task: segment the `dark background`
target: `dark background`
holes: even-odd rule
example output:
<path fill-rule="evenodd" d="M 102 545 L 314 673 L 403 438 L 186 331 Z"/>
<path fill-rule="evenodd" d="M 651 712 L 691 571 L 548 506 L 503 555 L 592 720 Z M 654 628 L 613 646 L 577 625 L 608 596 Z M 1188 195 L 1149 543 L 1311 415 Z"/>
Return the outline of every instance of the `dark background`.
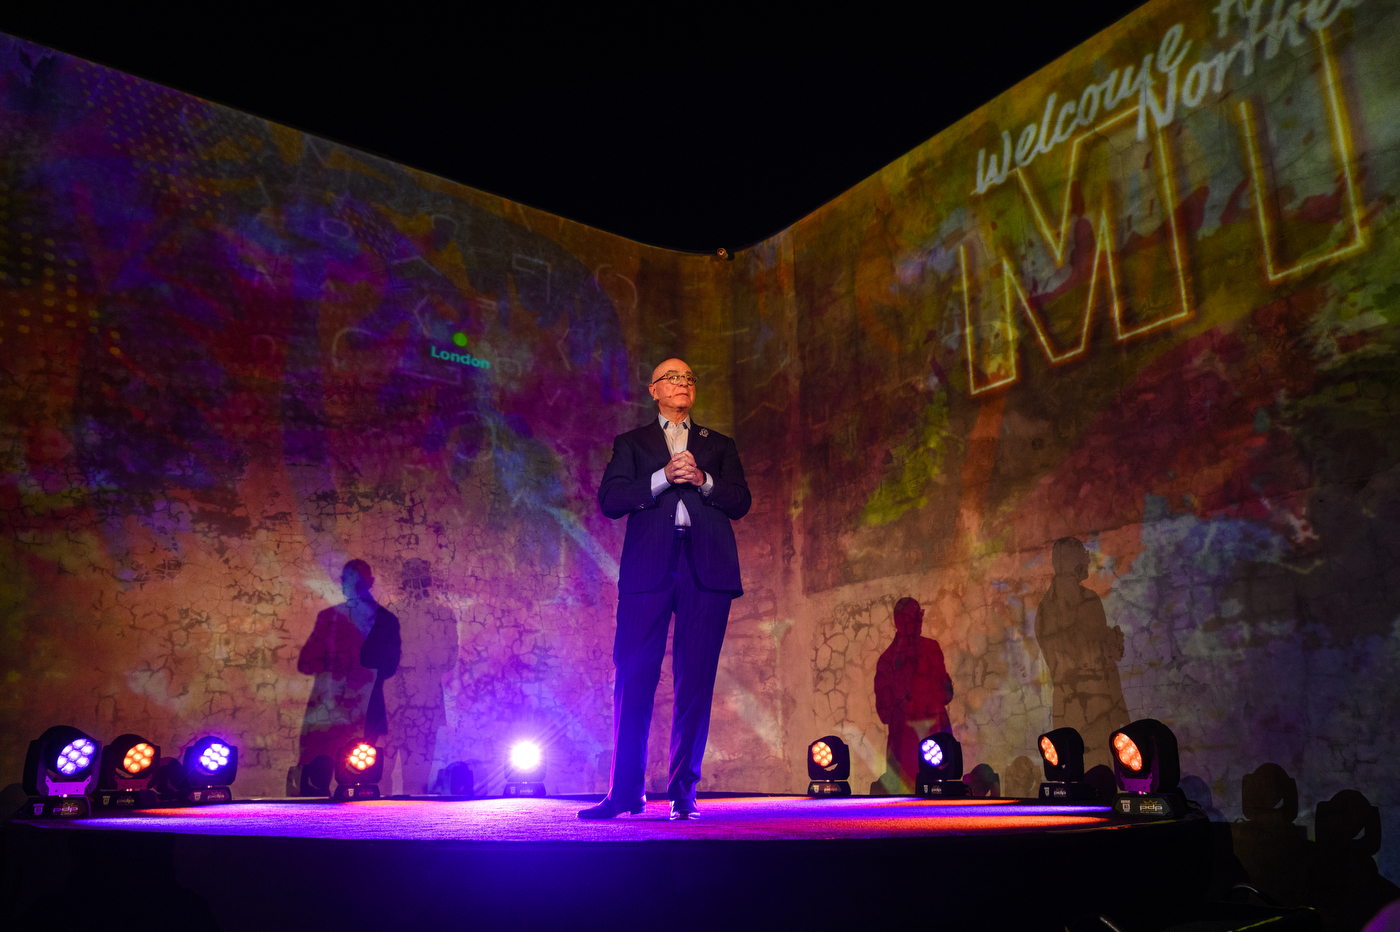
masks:
<path fill-rule="evenodd" d="M 240 8 L 201 13 L 210 20 L 165 22 L 159 13 L 90 14 L 55 4 L 0 11 L 0 30 L 172 87 L 646 243 L 693 251 L 741 248 L 781 230 L 1136 8 L 1138 0 L 1091 0 L 1082 3 L 930 4 L 918 12 L 872 9 L 816 13 L 809 6 L 758 17 L 735 6 L 690 6 L 629 15 L 516 8 L 511 12 L 429 14 L 416 5 L 379 9 L 355 22 L 332 20 L 346 8 L 325 8 L 322 19 L 291 22 L 273 7 L 256 16 Z"/>

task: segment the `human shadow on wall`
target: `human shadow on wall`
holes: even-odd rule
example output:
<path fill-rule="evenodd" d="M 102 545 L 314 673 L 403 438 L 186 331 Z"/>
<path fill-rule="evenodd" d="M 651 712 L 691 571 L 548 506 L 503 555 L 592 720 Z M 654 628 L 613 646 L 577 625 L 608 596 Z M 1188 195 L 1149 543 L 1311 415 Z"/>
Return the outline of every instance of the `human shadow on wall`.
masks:
<path fill-rule="evenodd" d="M 315 677 L 305 710 L 300 739 L 298 790 L 302 796 L 329 795 L 332 762 L 343 745 L 352 739 L 363 739 L 378 745 L 387 734 L 388 726 L 384 694 L 384 682 L 396 672 L 400 659 L 401 641 L 398 617 L 376 603 L 370 592 L 375 580 L 367 562 L 357 559 L 346 562 L 342 572 L 342 590 L 347 601 L 321 611 L 298 659 L 298 672 Z"/>
<path fill-rule="evenodd" d="M 1249 876 L 1250 885 L 1266 898 L 1287 906 L 1311 906 L 1322 911 L 1325 925 L 1330 928 L 1358 928 L 1387 903 L 1400 897 L 1400 887 L 1380 876 L 1373 858 L 1381 843 L 1380 811 L 1356 790 L 1343 790 L 1316 806 L 1315 842 L 1308 842 L 1306 827 L 1294 824 L 1299 806 L 1297 784 L 1278 763 L 1266 763 L 1242 779 L 1243 819 L 1231 824 L 1234 851 Z"/>
<path fill-rule="evenodd" d="M 430 792 L 430 778 L 440 731 L 446 726 L 443 681 L 455 666 L 458 653 L 457 624 L 453 610 L 433 597 L 434 581 L 428 561 L 420 558 L 404 560 L 401 577 L 402 598 L 392 606 L 399 620 L 402 647 L 398 673 L 384 686 L 389 729 L 385 749 L 390 768 L 400 768 L 402 793 L 418 795 Z"/>
<path fill-rule="evenodd" d="M 881 721 L 888 726 L 886 757 L 887 770 L 871 786 L 870 795 L 906 795 L 912 793 L 918 772 L 918 747 L 920 740 L 930 734 L 951 731 L 947 707 L 953 696 L 953 689 L 939 641 L 922 636 L 924 611 L 914 598 L 904 597 L 894 607 L 895 639 L 878 659 L 874 683 L 876 709 Z"/>
<path fill-rule="evenodd" d="M 1120 627 L 1109 628 L 1100 596 L 1080 584 L 1088 577 L 1090 557 L 1082 542 L 1073 536 L 1055 540 L 1052 550 L 1053 580 L 1038 606 L 1035 621 L 1035 637 L 1050 673 L 1052 685 L 1052 728 L 1073 727 L 1084 737 L 1086 769 L 1110 765 L 1108 738 L 1112 730 L 1129 722 L 1117 664 L 1124 656 L 1124 637 Z"/>

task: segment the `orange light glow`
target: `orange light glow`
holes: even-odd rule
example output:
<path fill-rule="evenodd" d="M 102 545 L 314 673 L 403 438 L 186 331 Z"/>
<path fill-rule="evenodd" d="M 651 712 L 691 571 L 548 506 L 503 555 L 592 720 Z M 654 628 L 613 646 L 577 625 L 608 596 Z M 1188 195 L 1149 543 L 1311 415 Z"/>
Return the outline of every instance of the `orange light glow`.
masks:
<path fill-rule="evenodd" d="M 151 766 L 155 750 L 148 744 L 143 742 L 137 744 L 126 753 L 123 762 L 123 767 L 129 774 L 136 774 Z"/>
<path fill-rule="evenodd" d="M 359 743 L 351 753 L 348 764 L 358 770 L 363 771 L 374 764 L 376 756 L 376 748 L 366 743 Z"/>
<path fill-rule="evenodd" d="M 1054 745 L 1047 736 L 1040 739 L 1040 750 L 1046 762 L 1053 766 L 1058 766 L 1058 755 Z"/>
<path fill-rule="evenodd" d="M 1140 771 L 1143 765 L 1143 759 L 1141 753 L 1135 743 L 1125 734 L 1121 732 L 1116 734 L 1113 739 L 1113 744 L 1119 760 L 1124 766 L 1133 771 Z"/>
<path fill-rule="evenodd" d="M 831 765 L 834 759 L 832 750 L 825 742 L 819 741 L 811 747 L 811 755 L 814 762 L 819 766 L 825 768 Z"/>

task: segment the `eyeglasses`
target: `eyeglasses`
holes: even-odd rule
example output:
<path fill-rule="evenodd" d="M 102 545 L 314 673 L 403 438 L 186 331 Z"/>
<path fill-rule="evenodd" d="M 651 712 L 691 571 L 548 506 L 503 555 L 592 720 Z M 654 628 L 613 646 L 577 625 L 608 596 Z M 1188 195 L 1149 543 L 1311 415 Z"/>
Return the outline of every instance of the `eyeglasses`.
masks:
<path fill-rule="evenodd" d="M 658 382 L 665 381 L 677 386 L 682 385 L 695 386 L 696 380 L 693 374 L 676 372 L 672 371 L 665 374 L 649 384 L 654 385 Z"/>

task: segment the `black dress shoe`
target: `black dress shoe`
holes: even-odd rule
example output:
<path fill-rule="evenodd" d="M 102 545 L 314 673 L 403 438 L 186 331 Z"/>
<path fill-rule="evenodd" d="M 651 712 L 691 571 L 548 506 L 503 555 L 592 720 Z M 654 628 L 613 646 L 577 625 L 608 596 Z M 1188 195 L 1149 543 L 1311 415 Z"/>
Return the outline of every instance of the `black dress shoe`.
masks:
<path fill-rule="evenodd" d="M 640 801 L 626 805 L 620 805 L 613 802 L 610 797 L 605 797 L 597 806 L 591 807 L 578 812 L 578 818 L 586 820 L 596 820 L 611 819 L 624 812 L 635 815 L 643 813 L 645 804 L 645 796 Z"/>
<path fill-rule="evenodd" d="M 671 821 L 694 820 L 699 819 L 700 815 L 698 808 L 694 800 L 672 800 L 670 804 L 670 813 L 669 817 Z"/>

